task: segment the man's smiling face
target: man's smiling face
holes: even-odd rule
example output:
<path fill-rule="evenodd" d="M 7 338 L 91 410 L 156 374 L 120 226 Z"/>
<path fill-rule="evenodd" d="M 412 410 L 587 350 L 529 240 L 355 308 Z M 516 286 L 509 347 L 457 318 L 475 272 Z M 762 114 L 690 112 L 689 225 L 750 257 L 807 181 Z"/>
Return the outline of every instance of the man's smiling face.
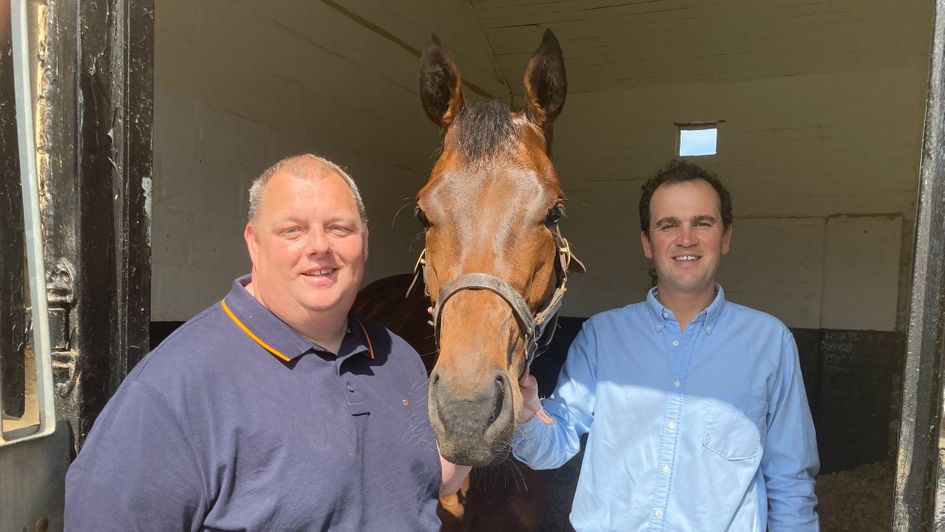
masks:
<path fill-rule="evenodd" d="M 650 233 L 640 233 L 646 258 L 653 260 L 658 276 L 658 288 L 661 294 L 676 296 L 709 296 L 713 291 L 722 255 L 728 254 L 732 229 L 723 227 L 719 195 L 709 183 L 701 178 L 690 181 L 660 185 L 653 194 L 650 203 Z"/>
<path fill-rule="evenodd" d="M 367 230 L 361 219 L 351 192 L 340 175 L 332 171 L 311 171 L 302 176 L 288 168 L 274 175 L 266 186 L 258 213 L 247 227 L 245 236 L 253 266 L 253 285 L 255 297 L 279 317 L 291 323 L 302 322 L 324 313 L 345 316 L 352 304 L 362 280 L 367 253 Z"/>

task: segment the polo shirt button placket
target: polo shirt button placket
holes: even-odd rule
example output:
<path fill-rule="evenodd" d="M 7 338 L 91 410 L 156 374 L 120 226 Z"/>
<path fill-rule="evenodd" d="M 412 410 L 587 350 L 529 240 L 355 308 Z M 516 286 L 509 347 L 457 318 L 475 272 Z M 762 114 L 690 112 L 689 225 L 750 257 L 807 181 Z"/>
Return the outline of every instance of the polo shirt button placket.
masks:
<path fill-rule="evenodd" d="M 347 375 L 342 382 L 343 387 L 348 393 L 343 395 L 353 415 L 357 415 L 369 413 L 369 405 L 367 399 L 363 394 L 364 390 L 357 387 L 357 380 Z"/>

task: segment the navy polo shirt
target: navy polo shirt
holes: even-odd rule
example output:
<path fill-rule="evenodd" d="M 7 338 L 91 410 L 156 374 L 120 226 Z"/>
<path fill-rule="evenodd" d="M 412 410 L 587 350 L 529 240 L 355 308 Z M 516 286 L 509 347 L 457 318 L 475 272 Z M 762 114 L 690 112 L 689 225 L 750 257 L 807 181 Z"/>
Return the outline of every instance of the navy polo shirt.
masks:
<path fill-rule="evenodd" d="M 427 414 L 427 376 L 418 354 L 400 338 L 380 326 L 353 314 L 337 357 L 306 340 L 256 301 L 244 288 L 250 277 L 238 278 L 224 300 L 187 322 L 136 366 L 102 412 L 66 477 L 66 530 L 268 530 L 411 531 L 440 529 L 436 506 L 442 471 Z"/>

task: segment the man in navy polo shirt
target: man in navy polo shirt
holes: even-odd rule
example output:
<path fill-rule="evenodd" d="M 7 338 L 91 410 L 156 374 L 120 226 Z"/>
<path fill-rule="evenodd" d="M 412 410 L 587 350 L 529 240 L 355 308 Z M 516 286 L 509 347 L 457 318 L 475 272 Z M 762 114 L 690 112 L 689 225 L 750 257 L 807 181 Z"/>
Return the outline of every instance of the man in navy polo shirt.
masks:
<path fill-rule="evenodd" d="M 365 271 L 368 231 L 363 203 L 354 181 L 332 162 L 308 154 L 282 160 L 258 177 L 251 188 L 249 221 L 244 234 L 252 264 L 252 275 L 237 279 L 223 300 L 190 320 L 137 365 L 98 418 L 82 450 L 67 474 L 65 524 L 71 530 L 431 530 L 439 529 L 436 507 L 438 494 L 455 492 L 468 470 L 441 460 L 427 418 L 427 375 L 414 349 L 384 328 L 349 312 Z"/>

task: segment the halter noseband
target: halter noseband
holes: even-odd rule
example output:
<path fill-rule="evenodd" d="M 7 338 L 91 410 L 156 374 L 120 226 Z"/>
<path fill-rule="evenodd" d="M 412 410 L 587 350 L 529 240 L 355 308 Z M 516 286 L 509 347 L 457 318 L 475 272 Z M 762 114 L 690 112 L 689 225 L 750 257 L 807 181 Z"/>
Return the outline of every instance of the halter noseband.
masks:
<path fill-rule="evenodd" d="M 525 299 L 507 282 L 492 275 L 484 273 L 467 273 L 454 278 L 442 287 L 434 304 L 433 317 L 434 336 L 438 350 L 442 309 L 449 299 L 457 293 L 464 290 L 485 290 L 493 292 L 503 299 L 510 308 L 520 328 L 525 344 L 525 364 L 522 373 L 530 367 L 535 357 L 545 352 L 551 343 L 556 327 L 558 311 L 562 303 L 566 288 L 568 271 L 573 267 L 581 273 L 587 270 L 581 261 L 573 256 L 567 241 L 556 227 L 552 233 L 555 241 L 557 260 L 555 264 L 556 276 L 555 290 L 549 299 L 536 314 L 532 314 Z M 414 269 L 414 280 L 407 292 L 408 296 L 425 268 L 425 249 L 420 255 Z M 512 355 L 510 352 L 508 364 L 510 368 L 512 363 Z"/>

